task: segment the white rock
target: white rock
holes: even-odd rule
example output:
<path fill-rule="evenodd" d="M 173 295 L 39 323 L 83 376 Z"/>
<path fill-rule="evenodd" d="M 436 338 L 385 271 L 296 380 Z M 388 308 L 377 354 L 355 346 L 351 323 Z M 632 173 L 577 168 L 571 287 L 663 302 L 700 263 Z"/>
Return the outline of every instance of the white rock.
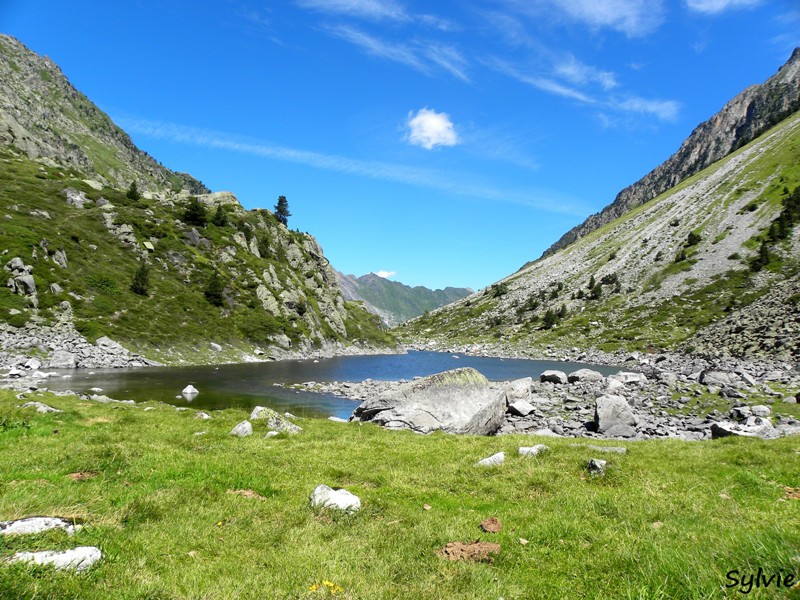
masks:
<path fill-rule="evenodd" d="M 217 352 L 218 352 L 222 351 L 222 346 L 216 343 L 212 342 L 210 344 L 211 349 Z"/>
<path fill-rule="evenodd" d="M 336 509 L 351 513 L 361 509 L 361 502 L 359 497 L 344 489 L 334 490 L 326 485 L 318 485 L 311 494 L 310 499 L 311 507 L 328 508 Z"/>
<path fill-rule="evenodd" d="M 525 400 L 518 400 L 508 406 L 507 412 L 516 415 L 523 417 L 527 416 L 529 414 L 535 410 L 535 407 L 529 402 Z"/>
<path fill-rule="evenodd" d="M 329 416 L 328 419 L 330 421 L 340 423 L 348 423 L 349 421 L 345 419 L 339 417 L 333 416 Z"/>
<path fill-rule="evenodd" d="M 76 528 L 72 523 L 64 519 L 53 517 L 33 517 L 12 521 L 0 522 L 0 535 L 26 535 L 35 534 L 54 529 L 64 529 L 70 536 L 74 533 Z"/>
<path fill-rule="evenodd" d="M 81 572 L 86 570 L 102 558 L 102 554 L 99 548 L 93 547 L 77 547 L 70 550 L 60 551 L 24 552 L 16 553 L 8 562 L 24 562 L 41 565 L 49 565 L 58 570 L 63 570 L 70 569 Z"/>
<path fill-rule="evenodd" d="M 193 385 L 189 384 L 181 391 L 182 395 L 186 396 L 191 395 L 195 396 L 200 393 L 199 392 Z"/>
<path fill-rule="evenodd" d="M 524 456 L 536 456 L 545 452 L 549 451 L 549 447 L 543 444 L 538 444 L 532 447 L 519 447 L 519 455 Z"/>
<path fill-rule="evenodd" d="M 505 459 L 505 452 L 500 452 L 491 456 L 478 461 L 473 466 L 496 466 L 504 463 Z"/>
<path fill-rule="evenodd" d="M 549 437 L 557 437 L 559 438 L 563 436 L 554 432 L 548 428 L 542 428 L 544 429 L 539 429 L 533 432 L 532 435 L 542 436 Z"/>
<path fill-rule="evenodd" d="M 64 411 L 51 407 L 50 406 L 40 402 L 27 402 L 20 407 L 23 408 L 35 408 L 37 413 L 47 414 L 48 413 L 60 413 Z"/>
<path fill-rule="evenodd" d="M 245 420 L 236 425 L 230 432 L 229 434 L 239 437 L 245 437 L 253 434 L 253 430 L 252 424 L 249 421 Z"/>
<path fill-rule="evenodd" d="M 195 419 L 206 420 L 208 420 L 212 418 L 210 415 L 204 412 L 199 412 L 195 415 Z"/>
<path fill-rule="evenodd" d="M 771 408 L 765 405 L 757 405 L 751 407 L 751 411 L 754 416 L 761 417 L 765 417 L 769 416 L 772 412 Z"/>
<path fill-rule="evenodd" d="M 269 438 L 274 437 L 280 435 L 280 433 L 276 431 L 268 431 L 265 436 L 265 438 Z"/>

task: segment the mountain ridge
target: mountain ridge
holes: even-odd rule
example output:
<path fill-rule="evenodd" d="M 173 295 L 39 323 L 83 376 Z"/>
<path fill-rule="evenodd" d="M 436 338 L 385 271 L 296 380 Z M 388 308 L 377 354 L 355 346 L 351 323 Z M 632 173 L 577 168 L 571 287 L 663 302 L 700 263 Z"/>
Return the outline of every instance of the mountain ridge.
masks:
<path fill-rule="evenodd" d="M 796 48 L 788 60 L 776 73 L 762 84 L 748 87 L 728 102 L 720 111 L 696 127 L 673 155 L 638 181 L 620 191 L 612 203 L 567 232 L 543 253 L 542 257 L 548 256 L 594 230 L 676 186 L 686 179 L 748 143 L 793 113 L 800 109 L 800 48 Z"/>
<path fill-rule="evenodd" d="M 349 300 L 363 301 L 368 309 L 381 317 L 382 321 L 389 327 L 394 326 L 471 294 L 473 290 L 466 288 L 457 288 L 449 286 L 442 289 L 432 290 L 423 286 L 411 286 L 381 277 L 374 272 L 358 277 L 337 272 L 341 289 L 345 298 Z"/>

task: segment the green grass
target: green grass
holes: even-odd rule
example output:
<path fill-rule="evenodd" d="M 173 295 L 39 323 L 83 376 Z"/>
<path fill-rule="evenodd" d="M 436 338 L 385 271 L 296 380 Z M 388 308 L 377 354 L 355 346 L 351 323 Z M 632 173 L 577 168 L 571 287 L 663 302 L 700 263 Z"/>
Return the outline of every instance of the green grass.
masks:
<path fill-rule="evenodd" d="M 233 214 L 227 227 L 208 226 L 198 228 L 207 245 L 192 246 L 185 237 L 190 228 L 179 221 L 185 208 L 178 201 L 173 207 L 153 200 L 130 200 L 123 189 L 94 190 L 74 171 L 46 167 L 0 148 L 0 214 L 11 217 L 0 222 L 0 230 L 7 258 L 19 256 L 34 269 L 42 318 L 53 320 L 60 302 L 70 301 L 78 330 L 91 340 L 105 335 L 150 358 L 188 363 L 198 359 L 193 348 L 213 341 L 241 351 L 237 356 L 214 355 L 216 360 L 242 359 L 242 354 L 252 353 L 254 346 L 266 347 L 285 334 L 297 349 L 309 338 L 319 346 L 320 340 L 350 342 L 361 340 L 392 346 L 395 342 L 361 306 L 349 303 L 342 317 L 347 323 L 347 332 L 334 330 L 326 320 L 326 311 L 338 292 L 335 282 L 323 281 L 324 258 L 314 259 L 304 247 L 308 236 L 279 227 L 269 211 L 239 211 Z M 139 266 L 139 256 L 109 233 L 103 222 L 104 210 L 93 203 L 102 197 L 114 204 L 115 225 L 131 224 L 139 247 L 145 240 L 154 240 L 155 251 L 149 254 L 151 266 L 148 296 L 135 295 L 129 287 Z M 257 286 L 265 283 L 260 275 L 271 267 L 279 280 L 304 298 L 305 312 L 288 307 L 279 317 L 266 312 L 256 294 Z M 0 319 L 19 327 L 31 317 L 23 297 L 11 295 L 5 285 L 0 293 Z M 252 236 L 254 231 L 271 239 L 262 246 L 270 254 L 260 258 L 238 247 L 232 238 L 238 231 Z M 211 305 L 203 295 L 207 282 L 216 269 L 225 283 L 227 300 L 222 308 Z M 63 190 L 71 188 L 84 192 L 90 201 L 82 210 L 67 204 Z M 66 252 L 69 267 L 63 270 L 47 258 L 57 250 Z M 222 248 L 237 247 L 235 259 L 227 264 L 219 258 Z M 65 290 L 57 296 L 48 290 L 53 282 Z M 30 215 L 33 210 L 47 211 L 51 219 Z M 270 290 L 278 305 L 285 305 L 277 290 Z M 288 249 L 294 250 L 294 265 L 286 258 Z M 96 143 L 98 151 L 110 152 L 104 145 Z M 115 168 L 110 154 L 107 165 Z M 11 309 L 24 313 L 11 316 Z M 41 246 L 46 239 L 47 251 Z"/>
<path fill-rule="evenodd" d="M 177 412 L 171 407 L 154 403 L 155 410 L 144 411 L 142 405 L 104 405 L 63 397 L 36 398 L 66 411 L 50 416 L 16 408 L 19 403 L 8 391 L 0 394 L 0 520 L 43 514 L 73 518 L 86 526 L 71 538 L 58 533 L 0 539 L 0 558 L 22 551 L 97 545 L 105 559 L 86 574 L 55 573 L 47 569 L 0 565 L 0 597 L 69 599 L 222 598 L 321 598 L 308 587 L 328 580 L 342 587 L 341 598 L 720 598 L 729 570 L 797 572 L 800 524 L 797 500 L 783 500 L 785 487 L 800 487 L 795 440 L 730 439 L 699 443 L 664 441 L 628 443 L 629 455 L 601 455 L 610 462 L 606 478 L 591 478 L 583 471 L 586 461 L 597 454 L 571 440 L 510 436 L 496 438 L 388 432 L 372 426 L 302 419 L 303 434 L 265 439 L 263 425 L 249 439 L 232 438 L 227 432 L 247 414 L 236 410 L 214 412 L 212 421 L 193 420 L 194 411 Z M 317 483 L 346 488 L 362 498 L 363 510 L 350 517 L 308 508 L 308 496 Z M 435 553 L 448 542 L 478 540 L 498 542 L 502 550 L 493 563 L 448 562 Z M 544 441 L 552 451 L 533 460 L 518 457 L 517 447 Z M 497 451 L 507 452 L 506 465 L 478 470 L 471 463 Z M 500 518 L 504 527 L 499 534 L 482 533 L 478 524 L 490 515 Z M 227 490 L 253 490 L 261 499 L 229 494 Z M 68 478 L 79 471 L 91 475 L 83 482 Z M 753 590 L 752 597 L 776 597 Z"/>

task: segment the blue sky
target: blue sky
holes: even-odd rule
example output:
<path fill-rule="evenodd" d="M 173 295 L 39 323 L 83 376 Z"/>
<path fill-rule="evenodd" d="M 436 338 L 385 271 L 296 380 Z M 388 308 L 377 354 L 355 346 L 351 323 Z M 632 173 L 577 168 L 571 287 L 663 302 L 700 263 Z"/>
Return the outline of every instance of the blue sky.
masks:
<path fill-rule="evenodd" d="M 637 180 L 672 154 L 696 125 L 710 117 L 738 92 L 771 76 L 800 43 L 800 7 L 795 0 L 477 0 L 422 2 L 407 0 L 202 0 L 190 1 L 0 0 L 0 31 L 15 36 L 37 53 L 52 57 L 74 85 L 130 133 L 136 144 L 170 168 L 190 172 L 213 190 L 232 190 L 247 208 L 273 207 L 279 194 L 288 197 L 291 227 L 314 234 L 336 269 L 358 275 L 376 271 L 409 285 L 485 287 L 538 256 L 567 230 L 612 201 L 618 191 Z"/>

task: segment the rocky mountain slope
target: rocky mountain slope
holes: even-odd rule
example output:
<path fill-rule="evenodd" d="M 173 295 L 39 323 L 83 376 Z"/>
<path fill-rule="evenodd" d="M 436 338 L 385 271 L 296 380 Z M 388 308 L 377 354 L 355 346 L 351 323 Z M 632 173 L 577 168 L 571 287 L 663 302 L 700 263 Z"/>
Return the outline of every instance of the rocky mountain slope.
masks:
<path fill-rule="evenodd" d="M 571 347 L 642 351 L 681 350 L 710 356 L 763 357 L 800 361 L 800 159 L 800 113 L 795 113 L 761 136 L 677 186 L 485 290 L 398 328 L 403 339 L 440 347 L 475 348 L 475 344 L 547 355 L 547 347 L 563 349 Z"/>
<path fill-rule="evenodd" d="M 447 287 L 443 289 L 432 290 L 423 286 L 411 287 L 401 283 L 389 280 L 372 273 L 359 277 L 352 275 L 346 275 L 337 272 L 340 286 L 345 299 L 364 302 L 366 307 L 372 312 L 380 316 L 384 324 L 391 327 L 467 296 L 472 293 L 471 289 Z"/>
<path fill-rule="evenodd" d="M 313 236 L 291 231 L 268 209 L 245 210 L 230 192 L 208 193 L 196 179 L 167 170 L 132 145 L 131 139 L 73 87 L 51 61 L 39 57 L 5 35 L 0 38 L 0 259 L 8 284 L 0 290 L 0 351 L 32 351 L 50 356 L 58 339 L 71 339 L 77 366 L 96 365 L 85 343 L 108 337 L 149 358 L 169 363 L 238 360 L 256 355 L 278 357 L 299 353 L 341 351 L 348 345 L 391 345 L 377 318 L 355 302 L 348 302 L 341 296 L 336 275 Z M 48 327 L 56 327 L 64 336 L 43 333 Z"/>
<path fill-rule="evenodd" d="M 542 255 L 547 256 L 553 253 L 674 187 L 693 175 L 753 140 L 800 108 L 800 48 L 798 48 L 776 74 L 762 84 L 749 87 L 729 102 L 712 118 L 698 126 L 684 142 L 675 154 L 636 183 L 622 190 L 611 204 L 565 234 Z"/>

